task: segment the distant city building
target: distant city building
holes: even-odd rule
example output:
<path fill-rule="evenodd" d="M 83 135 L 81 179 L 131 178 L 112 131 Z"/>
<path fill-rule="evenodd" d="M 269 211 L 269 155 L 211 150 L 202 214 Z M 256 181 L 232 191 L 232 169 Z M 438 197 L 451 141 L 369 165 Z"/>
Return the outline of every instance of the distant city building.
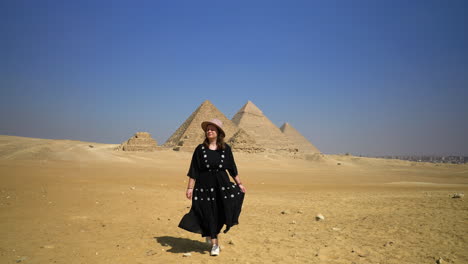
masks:
<path fill-rule="evenodd" d="M 389 156 L 376 156 L 377 158 L 394 159 L 405 160 L 419 162 L 441 163 L 462 164 L 468 163 L 468 156 L 443 156 L 421 155 L 411 155 L 393 156 L 387 155 Z"/>

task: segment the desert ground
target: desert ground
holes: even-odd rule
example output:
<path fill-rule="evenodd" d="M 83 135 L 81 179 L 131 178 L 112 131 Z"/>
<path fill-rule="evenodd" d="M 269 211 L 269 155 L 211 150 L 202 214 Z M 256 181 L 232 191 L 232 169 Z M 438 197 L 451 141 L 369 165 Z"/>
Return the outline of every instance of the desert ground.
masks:
<path fill-rule="evenodd" d="M 0 263 L 261 263 L 468 263 L 468 197 L 457 199 L 450 196 L 455 193 L 468 193 L 468 165 L 419 163 L 338 155 L 316 155 L 307 159 L 298 159 L 271 154 L 256 154 L 234 153 L 241 178 L 247 190 L 239 225 L 220 235 L 221 253 L 217 258 L 209 256 L 209 247 L 199 235 L 187 232 L 177 227 L 180 219 L 189 210 L 191 202 L 185 198 L 186 174 L 192 153 L 163 150 L 148 153 L 115 151 L 116 145 L 66 140 L 52 140 L 5 136 L 0 137 Z M 315 219 L 321 213 L 325 218 L 322 222 Z M 183 253 L 192 253 L 184 258 Z"/>

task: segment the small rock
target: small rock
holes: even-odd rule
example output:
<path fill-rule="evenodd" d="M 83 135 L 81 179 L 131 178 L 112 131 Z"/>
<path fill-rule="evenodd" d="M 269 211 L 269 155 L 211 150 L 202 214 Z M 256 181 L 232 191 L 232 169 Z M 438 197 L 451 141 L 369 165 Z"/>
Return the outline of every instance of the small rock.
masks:
<path fill-rule="evenodd" d="M 464 196 L 464 194 L 462 193 L 456 193 L 451 196 L 453 198 L 463 198 Z"/>
<path fill-rule="evenodd" d="M 25 256 L 23 256 L 19 258 L 16 260 L 16 263 L 19 263 L 27 259 L 27 257 Z"/>
<path fill-rule="evenodd" d="M 325 219 L 325 218 L 322 214 L 318 214 L 316 217 L 316 221 L 321 221 Z"/>
<path fill-rule="evenodd" d="M 437 259 L 436 263 L 439 264 L 445 263 L 445 262 L 442 258 L 438 258 L 440 259 Z"/>
<path fill-rule="evenodd" d="M 338 162 L 337 165 L 341 165 L 342 164 Z"/>
<path fill-rule="evenodd" d="M 192 256 L 191 253 L 185 253 L 184 252 L 183 257 L 191 257 Z"/>
<path fill-rule="evenodd" d="M 331 229 L 334 231 L 340 231 L 342 229 L 334 227 Z"/>
<path fill-rule="evenodd" d="M 287 215 L 285 214 L 289 214 L 291 213 L 287 210 L 283 210 L 285 211 L 281 211 L 281 214 Z"/>
<path fill-rule="evenodd" d="M 388 243 L 387 241 L 384 245 L 385 247 L 389 246 L 393 246 L 394 242 L 390 241 Z"/>
<path fill-rule="evenodd" d="M 53 245 L 45 245 L 40 248 L 51 249 L 55 248 L 55 246 Z"/>
<path fill-rule="evenodd" d="M 94 146 L 93 145 L 89 145 L 89 148 L 94 148 Z"/>
<path fill-rule="evenodd" d="M 296 224 L 296 221 L 294 220 L 289 224 Z"/>
<path fill-rule="evenodd" d="M 158 253 L 152 250 L 148 250 L 146 253 L 147 257 L 148 256 L 156 255 Z"/>
<path fill-rule="evenodd" d="M 298 210 L 297 213 L 299 214 L 303 214 L 303 211 L 302 210 Z"/>
<path fill-rule="evenodd" d="M 365 257 L 369 256 L 370 252 L 367 250 L 356 249 L 351 249 L 353 250 L 350 252 L 355 253 L 360 257 Z"/>
<path fill-rule="evenodd" d="M 234 241 L 232 240 L 233 239 L 229 240 L 228 244 L 233 245 L 235 245 Z"/>
<path fill-rule="evenodd" d="M 132 190 L 134 190 L 137 189 L 133 186 L 129 188 Z"/>

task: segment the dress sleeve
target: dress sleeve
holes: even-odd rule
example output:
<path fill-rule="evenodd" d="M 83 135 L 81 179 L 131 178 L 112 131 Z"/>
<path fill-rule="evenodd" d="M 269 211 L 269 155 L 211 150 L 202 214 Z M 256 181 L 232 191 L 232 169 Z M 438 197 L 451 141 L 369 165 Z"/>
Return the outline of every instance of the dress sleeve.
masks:
<path fill-rule="evenodd" d="M 236 177 L 238 174 L 237 168 L 232 151 L 230 146 L 226 144 L 226 150 L 228 158 L 229 164 L 228 168 L 227 169 L 231 177 Z"/>
<path fill-rule="evenodd" d="M 191 162 L 189 170 L 187 174 L 190 178 L 196 179 L 198 178 L 200 169 L 199 164 L 199 146 L 197 146 L 197 147 L 194 151 Z"/>

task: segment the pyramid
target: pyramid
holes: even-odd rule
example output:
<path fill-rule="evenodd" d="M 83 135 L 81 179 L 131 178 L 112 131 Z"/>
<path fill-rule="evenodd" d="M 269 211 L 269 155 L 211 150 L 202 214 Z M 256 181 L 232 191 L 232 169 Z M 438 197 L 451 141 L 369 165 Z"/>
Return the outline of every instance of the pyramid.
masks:
<path fill-rule="evenodd" d="M 237 151 L 251 153 L 256 153 L 265 151 L 265 149 L 260 146 L 256 144 L 255 140 L 246 132 L 242 129 L 239 129 L 231 138 L 228 142 L 228 143 L 234 151 Z"/>
<path fill-rule="evenodd" d="M 198 144 L 202 143 L 205 137 L 200 124 L 204 121 L 208 121 L 214 118 L 221 120 L 223 124 L 223 129 L 226 135 L 225 142 L 227 142 L 234 134 L 238 129 L 234 123 L 230 120 L 221 112 L 208 100 L 206 100 L 194 111 L 163 145 L 165 147 L 169 147 L 175 150 L 192 151 Z"/>
<path fill-rule="evenodd" d="M 158 148 L 157 145 L 157 141 L 152 138 L 150 133 L 146 132 L 138 132 L 134 134 L 134 136 L 129 139 L 125 142 L 122 143 L 118 148 L 118 150 L 129 151 L 146 151 L 144 152 L 154 151 Z"/>
<path fill-rule="evenodd" d="M 292 141 L 297 145 L 300 152 L 309 153 L 320 153 L 320 151 L 308 140 L 293 127 L 288 123 L 284 123 L 283 126 L 281 126 L 280 130 Z"/>
<path fill-rule="evenodd" d="M 291 152 L 298 151 L 298 149 L 294 142 L 293 142 L 281 132 L 281 130 L 268 119 L 259 108 L 249 101 L 234 115 L 232 119 L 233 123 L 247 132 L 255 141 L 258 145 L 268 150 L 278 151 L 278 150 Z"/>

